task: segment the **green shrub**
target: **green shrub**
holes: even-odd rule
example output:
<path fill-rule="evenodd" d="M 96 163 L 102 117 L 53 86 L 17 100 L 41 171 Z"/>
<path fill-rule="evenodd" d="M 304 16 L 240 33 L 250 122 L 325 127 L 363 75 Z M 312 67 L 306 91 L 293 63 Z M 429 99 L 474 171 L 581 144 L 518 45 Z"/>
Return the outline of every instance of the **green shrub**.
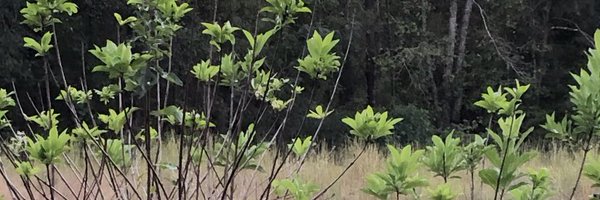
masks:
<path fill-rule="evenodd" d="M 421 166 L 419 160 L 421 159 L 424 152 L 423 150 L 417 150 L 413 152 L 412 147 L 409 145 L 399 150 L 391 145 L 387 145 L 390 152 L 390 156 L 387 160 L 387 167 L 385 171 L 371 174 L 366 177 L 367 184 L 362 190 L 362 191 L 379 199 L 388 199 L 390 195 L 395 194 L 398 199 L 400 195 L 407 195 L 411 194 L 418 196 L 415 192 L 414 189 L 428 185 L 427 179 L 420 177 L 417 172 Z"/>

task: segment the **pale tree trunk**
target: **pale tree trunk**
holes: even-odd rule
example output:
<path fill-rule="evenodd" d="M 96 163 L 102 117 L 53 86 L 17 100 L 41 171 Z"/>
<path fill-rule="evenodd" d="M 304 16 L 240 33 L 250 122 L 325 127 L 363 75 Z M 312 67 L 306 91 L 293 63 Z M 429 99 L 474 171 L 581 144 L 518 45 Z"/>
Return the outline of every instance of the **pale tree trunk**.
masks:
<path fill-rule="evenodd" d="M 442 84 L 442 91 L 443 95 L 441 95 L 441 102 L 443 102 L 442 109 L 442 118 L 439 122 L 441 126 L 446 126 L 450 123 L 451 115 L 451 105 L 452 93 L 451 80 L 453 75 L 453 67 L 455 59 L 456 40 L 457 30 L 457 13 L 458 7 L 457 0 L 451 0 L 450 5 L 450 15 L 448 23 L 448 44 L 446 57 L 446 66 L 444 70 Z"/>
<path fill-rule="evenodd" d="M 452 114 L 452 120 L 458 120 L 460 117 L 464 95 L 464 89 L 463 85 L 464 75 L 461 73 L 465 65 L 466 45 L 471 13 L 474 2 L 474 0 L 466 0 L 460 28 L 459 43 L 458 52 L 458 56 L 455 63 L 455 73 L 454 77 L 458 77 L 455 79 L 453 79 L 454 84 L 452 84 L 457 92 L 454 108 Z"/>

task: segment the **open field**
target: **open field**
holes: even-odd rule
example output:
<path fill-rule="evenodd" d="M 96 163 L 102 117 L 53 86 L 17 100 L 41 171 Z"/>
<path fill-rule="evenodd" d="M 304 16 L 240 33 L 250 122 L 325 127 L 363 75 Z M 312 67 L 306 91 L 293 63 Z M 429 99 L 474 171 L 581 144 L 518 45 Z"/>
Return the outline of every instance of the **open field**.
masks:
<path fill-rule="evenodd" d="M 385 167 L 385 155 L 373 147 L 369 147 L 363 155 L 347 173 L 332 188 L 323 198 L 328 199 L 372 199 L 374 198 L 359 190 L 365 185 L 364 177 L 368 174 L 381 170 Z M 526 170 L 547 167 L 551 173 L 554 196 L 550 199 L 561 200 L 567 199 L 575 181 L 580 159 L 580 154 L 573 156 L 565 151 L 560 150 L 550 153 L 541 153 L 522 168 Z M 301 179 L 312 182 L 322 187 L 334 180 L 360 150 L 359 145 L 355 144 L 344 150 L 337 149 L 339 153 L 331 153 L 327 151 L 323 153 L 313 154 L 309 157 L 299 174 Z M 264 181 L 268 179 L 268 173 L 271 169 L 274 152 L 268 152 L 263 159 L 263 166 L 267 172 L 260 172 L 256 173 L 252 170 L 244 170 L 235 180 L 235 199 L 258 199 L 264 188 Z M 464 171 L 458 174 L 463 178 L 457 179 L 451 179 L 449 182 L 454 190 L 461 194 L 457 199 L 469 199 L 470 176 Z M 486 185 L 481 185 L 478 176 L 475 176 L 476 199 L 491 199 L 494 191 Z M 596 191 L 591 188 L 591 184 L 584 176 L 574 199 L 580 200 L 587 199 L 587 196 Z M 177 152 L 174 145 L 166 145 L 162 155 L 164 162 L 175 162 Z M 72 174 L 67 166 L 62 164 L 58 167 L 69 183 L 73 185 L 80 179 Z M 209 177 L 206 181 L 212 184 L 203 184 L 202 189 L 206 196 L 199 196 L 198 199 L 209 199 L 213 184 L 215 180 Z M 423 167 L 420 174 L 425 177 L 429 177 L 430 185 L 434 186 L 443 183 L 441 178 L 435 178 Z M 104 181 L 103 198 L 98 195 L 97 199 L 114 199 L 114 194 L 110 194 L 112 188 Z M 69 199 L 74 199 L 65 185 L 57 178 L 58 190 Z M 287 176 L 297 165 L 291 161 L 285 165 L 279 177 Z M 164 169 L 161 174 L 167 180 L 174 180 L 177 174 Z M 0 193 L 8 198 L 10 194 L 5 184 L 0 184 Z M 135 166 L 142 166 L 140 171 L 145 171 L 143 163 L 139 159 L 131 170 L 135 171 Z M 16 183 L 21 182 L 14 172 L 10 172 L 12 181 Z M 138 178 L 135 182 L 142 188 L 146 181 Z M 428 189 L 423 189 L 418 192 L 427 197 Z M 168 190 L 174 186 L 169 183 L 165 183 Z M 592 159 L 597 158 L 597 153 L 589 155 Z M 505 199 L 512 199 L 508 193 Z M 222 168 L 217 168 L 217 172 L 222 172 Z M 402 199 L 413 199 L 407 196 Z M 79 188 L 72 188 L 77 192 Z"/>

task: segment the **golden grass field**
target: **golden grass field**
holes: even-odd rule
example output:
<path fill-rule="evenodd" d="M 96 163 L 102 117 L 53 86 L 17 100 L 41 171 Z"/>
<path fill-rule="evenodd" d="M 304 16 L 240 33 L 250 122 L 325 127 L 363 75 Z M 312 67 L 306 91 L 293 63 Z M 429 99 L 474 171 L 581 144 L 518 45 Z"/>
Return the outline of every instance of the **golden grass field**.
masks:
<path fill-rule="evenodd" d="M 385 155 L 377 148 L 369 147 L 363 155 L 349 171 L 329 190 L 323 199 L 374 199 L 368 195 L 360 191 L 364 184 L 364 178 L 367 174 L 381 170 L 385 167 Z M 559 150 L 552 153 L 541 153 L 524 167 L 524 171 L 546 167 L 551 171 L 554 193 L 552 200 L 567 200 L 575 182 L 581 155 L 571 155 L 565 151 Z M 311 155 L 300 172 L 299 177 L 304 180 L 312 182 L 322 187 L 328 185 L 341 172 L 360 150 L 359 145 L 355 144 L 343 150 L 337 149 L 337 153 L 331 153 L 325 150 L 320 153 Z M 256 172 L 249 170 L 244 170 L 235 180 L 235 199 L 258 199 L 263 189 L 269 173 Z M 461 179 L 453 179 L 449 181 L 455 192 L 460 193 L 459 199 L 469 199 L 470 176 L 465 172 L 460 172 Z M 585 200 L 591 193 L 598 192 L 591 187 L 591 182 L 582 176 L 582 182 L 575 197 L 576 200 Z M 476 199 L 493 199 L 493 190 L 484 184 L 482 187 L 476 175 L 475 185 Z M 166 144 L 162 156 L 165 162 L 175 162 L 177 155 L 176 146 Z M 78 179 L 69 168 L 63 165 L 59 167 L 69 183 L 77 183 Z M 425 177 L 429 177 L 431 187 L 443 182 L 441 178 L 432 176 L 424 167 L 420 174 Z M 266 171 L 270 170 L 272 163 L 273 152 L 267 152 L 263 160 L 263 165 Z M 291 160 L 283 168 L 280 177 L 286 177 L 297 165 Z M 57 178 L 58 190 L 69 199 L 75 199 L 66 188 L 62 182 Z M 103 198 L 97 196 L 97 199 L 114 199 L 110 186 L 107 184 L 103 186 Z M 201 186 L 208 194 L 214 185 L 214 178 L 210 178 Z M 10 198 L 10 192 L 1 179 L 0 192 L 6 199 Z M 174 180 L 176 173 L 163 170 L 162 174 L 166 180 Z M 20 181 L 12 169 L 8 169 L 13 183 L 19 183 Z M 428 195 L 428 187 L 419 191 L 426 200 Z M 142 187 L 145 185 L 145 180 L 138 179 L 134 181 Z M 168 190 L 173 187 L 168 181 L 164 181 Z M 589 158 L 596 159 L 598 154 L 592 153 Z M 510 194 L 506 194 L 504 199 L 511 199 Z M 137 160 L 140 166 L 144 166 L 143 162 Z M 198 199 L 209 199 L 208 195 Z M 405 199 L 411 199 L 408 195 Z M 140 170 L 145 172 L 145 168 Z M 44 173 L 39 176 L 44 177 Z M 74 187 L 76 191 L 78 186 Z M 272 195 L 270 199 L 274 199 Z"/>

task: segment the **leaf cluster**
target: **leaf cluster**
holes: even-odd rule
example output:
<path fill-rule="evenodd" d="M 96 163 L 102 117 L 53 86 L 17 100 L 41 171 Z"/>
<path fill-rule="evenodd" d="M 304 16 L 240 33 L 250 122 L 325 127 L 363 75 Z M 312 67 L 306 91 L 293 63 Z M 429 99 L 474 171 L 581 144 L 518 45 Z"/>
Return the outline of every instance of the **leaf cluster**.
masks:
<path fill-rule="evenodd" d="M 206 29 L 202 31 L 202 33 L 211 36 L 210 44 L 216 47 L 218 52 L 219 51 L 221 50 L 221 45 L 227 42 L 228 42 L 232 45 L 235 45 L 236 41 L 236 39 L 233 33 L 241 29 L 240 28 L 232 26 L 230 22 L 226 21 L 222 26 L 216 22 L 214 23 L 201 23 Z"/>
<path fill-rule="evenodd" d="M 288 179 L 279 179 L 272 181 L 272 185 L 276 194 L 280 196 L 284 196 L 285 194 L 289 192 L 293 198 L 293 199 L 298 200 L 307 200 L 311 199 L 312 195 L 319 190 L 319 186 L 315 185 L 316 184 L 308 183 L 303 181 L 298 178 L 292 178 Z"/>
<path fill-rule="evenodd" d="M 415 188 L 427 186 L 428 184 L 427 179 L 419 177 L 417 173 L 421 165 L 419 161 L 423 155 L 423 150 L 417 150 L 413 152 L 412 147 L 409 145 L 399 150 L 391 145 L 387 145 L 388 149 L 390 152 L 390 156 L 387 161 L 387 166 L 386 171 L 377 173 L 371 174 L 366 177 L 367 184 L 362 190 L 362 191 L 379 199 L 387 199 L 393 193 L 397 193 L 397 195 L 406 195 L 413 191 Z"/>
<path fill-rule="evenodd" d="M 310 113 L 308 114 L 307 115 L 308 118 L 319 119 L 323 119 L 325 118 L 334 112 L 334 110 L 333 110 L 326 112 L 324 111 L 322 106 L 321 105 L 317 105 L 319 106 L 316 106 L 315 110 L 310 110 Z"/>
<path fill-rule="evenodd" d="M 50 109 L 46 111 L 43 111 L 37 115 L 31 116 L 25 116 L 26 120 L 29 121 L 34 122 L 45 130 L 49 130 L 52 128 L 57 126 L 59 122 L 57 118 L 61 115 L 59 113 L 55 113 L 54 109 Z"/>
<path fill-rule="evenodd" d="M 511 115 L 518 111 L 518 107 L 521 100 L 521 96 L 529 89 L 530 85 L 523 85 L 523 87 L 517 79 L 516 82 L 516 87 L 510 88 L 499 86 L 498 91 L 495 91 L 490 87 L 487 88 L 487 93 L 482 93 L 482 99 L 473 104 L 484 109 L 488 111 L 488 113 L 495 113 L 503 115 Z M 511 96 L 510 99 L 506 96 Z"/>
<path fill-rule="evenodd" d="M 40 41 L 39 42 L 34 39 L 29 37 L 25 37 L 23 38 L 24 42 L 25 42 L 24 47 L 32 49 L 38 52 L 34 55 L 37 57 L 42 57 L 46 55 L 53 46 L 51 43 L 51 39 L 53 34 L 52 32 L 46 32 L 42 37 Z"/>
<path fill-rule="evenodd" d="M 78 104 L 83 104 L 87 103 L 92 99 L 93 95 L 92 91 L 89 91 L 79 90 L 76 88 L 69 86 L 68 86 L 66 90 L 62 90 L 60 91 L 60 95 L 56 97 L 56 100 L 63 100 L 66 98 L 71 98 L 71 100 L 73 100 Z"/>
<path fill-rule="evenodd" d="M 108 104 L 110 101 L 114 99 L 116 94 L 120 92 L 121 92 L 121 90 L 118 85 L 113 84 L 109 84 L 111 85 L 104 86 L 99 90 L 95 89 L 94 91 L 98 96 L 100 101 L 104 103 L 104 104 Z"/>
<path fill-rule="evenodd" d="M 435 189 L 429 191 L 430 193 L 430 199 L 433 200 L 453 200 L 457 198 L 458 194 L 456 194 L 450 186 L 449 184 L 440 184 L 442 185 L 438 185 Z"/>
<path fill-rule="evenodd" d="M 549 199 L 552 193 L 551 188 L 550 172 L 547 168 L 543 168 L 537 171 L 532 171 L 527 174 L 528 178 L 531 182 L 531 185 L 520 187 L 511 191 L 511 195 L 512 194 L 516 200 L 542 200 Z"/>
<path fill-rule="evenodd" d="M 253 88 L 255 97 L 260 100 L 264 100 L 270 103 L 273 109 L 277 111 L 280 111 L 286 108 L 291 101 L 291 99 L 286 100 L 282 99 L 276 95 L 279 92 L 286 86 L 290 79 L 283 78 L 279 78 L 274 75 L 271 75 L 271 71 L 266 71 L 260 70 L 256 75 L 256 77 L 251 80 L 251 87 Z"/>
<path fill-rule="evenodd" d="M 26 177 L 30 177 L 35 175 L 41 171 L 38 167 L 36 167 L 29 162 L 23 161 L 25 162 L 16 162 L 15 172 L 21 176 Z"/>
<path fill-rule="evenodd" d="M 546 124 L 542 126 L 549 132 L 549 137 L 557 138 L 563 140 L 568 140 L 575 143 L 581 142 L 590 138 L 594 135 L 598 135 L 600 132 L 597 127 L 600 123 L 600 87 L 597 86 L 600 84 L 600 51 L 596 49 L 589 49 L 587 55 L 588 60 L 587 69 L 581 69 L 579 73 L 570 73 L 576 83 L 575 85 L 569 85 L 570 90 L 570 100 L 573 105 L 574 113 L 569 118 L 565 115 L 560 122 L 556 122 L 554 118 L 554 113 L 546 116 Z M 600 30 L 596 30 L 594 40 L 596 47 L 600 44 Z"/>
<path fill-rule="evenodd" d="M 216 143 L 211 153 L 214 160 L 214 164 L 218 166 L 230 166 L 234 164 L 237 160 L 240 155 L 241 159 L 238 166 L 240 170 L 247 169 L 258 169 L 259 171 L 263 171 L 263 169 L 259 164 L 257 158 L 258 156 L 263 154 L 268 148 L 268 144 L 264 142 L 256 144 L 250 144 L 253 140 L 253 136 L 255 135 L 254 124 L 250 124 L 246 131 L 240 133 L 237 139 L 237 143 L 232 143 L 228 145 L 225 141 L 228 139 L 225 135 L 221 135 L 224 141 Z M 248 148 L 244 147 L 248 146 Z"/>
<path fill-rule="evenodd" d="M 72 134 L 76 137 L 74 139 L 80 140 L 81 141 L 97 139 L 100 135 L 106 132 L 106 130 L 103 130 L 98 127 L 94 127 L 90 128 L 86 122 L 82 122 L 80 127 L 78 127 L 72 130 Z"/>
<path fill-rule="evenodd" d="M 69 15 L 69 16 L 78 12 L 78 6 L 74 3 L 70 2 L 67 0 L 36 0 L 34 3 L 26 2 L 26 7 L 20 10 L 20 14 L 21 13 L 25 19 L 21 22 L 33 28 L 35 32 L 41 31 L 45 27 L 50 26 L 56 23 L 61 23 L 61 20 L 55 17 L 55 14 L 61 13 L 65 13 Z"/>
<path fill-rule="evenodd" d="M 132 163 L 130 153 L 134 147 L 134 145 L 132 145 L 124 144 L 122 140 L 120 139 L 108 139 L 104 141 L 106 145 L 106 149 L 105 150 L 108 155 L 111 159 L 111 160 L 115 162 L 116 165 L 122 168 L 128 168 Z"/>
<path fill-rule="evenodd" d="M 14 92 L 8 92 L 6 89 L 0 88 L 0 129 L 10 126 L 10 122 L 5 116 L 8 111 L 7 108 L 15 106 L 15 102 L 13 98 L 10 96 L 14 94 Z"/>
<path fill-rule="evenodd" d="M 109 109 L 109 114 L 99 114 L 98 117 L 103 123 L 107 124 L 107 128 L 112 131 L 116 133 L 120 133 L 123 129 L 125 124 L 126 123 L 128 118 L 131 118 L 131 116 L 134 112 L 138 110 L 138 108 L 134 107 L 132 108 L 126 108 L 122 111 L 117 113 L 118 112 L 112 109 Z"/>
<path fill-rule="evenodd" d="M 211 65 L 211 60 L 206 60 L 208 61 L 202 61 L 199 63 L 193 66 L 191 72 L 198 80 L 206 82 L 210 81 L 210 80 L 218 74 L 219 70 L 219 66 L 217 66 Z"/>
<path fill-rule="evenodd" d="M 213 123 L 207 121 L 207 117 L 206 116 L 203 112 L 201 113 L 197 113 L 197 112 L 193 110 L 190 112 L 186 112 L 185 115 L 185 126 L 188 127 L 192 128 L 196 130 L 203 130 L 206 128 L 212 128 L 217 126 Z"/>
<path fill-rule="evenodd" d="M 395 124 L 403 120 L 400 118 L 394 118 L 388 119 L 388 112 L 378 113 L 374 112 L 371 106 L 366 106 L 368 107 L 361 112 L 357 112 L 353 118 L 349 117 L 342 119 L 342 122 L 349 126 L 352 129 L 350 133 L 362 139 L 373 140 L 385 136 L 393 134 L 391 130 L 393 129 Z"/>
<path fill-rule="evenodd" d="M 106 42 L 106 46 L 102 47 L 95 46 L 95 49 L 88 51 L 91 53 L 103 63 L 102 65 L 98 65 L 93 68 L 92 72 L 104 72 L 108 73 L 109 77 L 113 79 L 121 77 L 126 78 L 130 78 L 136 75 L 138 72 L 146 67 L 147 63 L 152 57 L 151 55 L 147 54 L 132 53 L 132 49 L 131 45 L 123 43 L 118 44 L 118 45 L 108 39 Z"/>
<path fill-rule="evenodd" d="M 263 21 L 273 22 L 276 26 L 281 27 L 286 25 L 295 23 L 296 15 L 299 13 L 310 13 L 311 11 L 305 4 L 303 0 L 265 0 L 269 5 L 261 9 L 260 12 L 265 12 L 273 14 L 275 18 L 263 18 Z"/>
<path fill-rule="evenodd" d="M 340 40 L 334 40 L 333 37 L 335 33 L 333 32 L 328 34 L 323 38 L 316 30 L 312 37 L 307 42 L 307 47 L 309 54 L 304 58 L 298 60 L 299 65 L 297 68 L 299 71 L 307 73 L 311 78 L 317 78 L 321 79 L 326 80 L 328 75 L 333 72 L 338 71 L 340 66 L 339 56 L 331 52 Z"/>
<path fill-rule="evenodd" d="M 28 141 L 28 145 L 26 148 L 29 155 L 34 159 L 46 165 L 49 165 L 57 163 L 61 160 L 60 156 L 69 149 L 69 141 L 71 140 L 71 136 L 67 134 L 67 130 L 64 130 L 60 135 L 56 126 L 54 126 L 48 130 L 48 136 L 45 138 L 40 135 L 36 135 L 36 141 L 30 138 Z"/>
<path fill-rule="evenodd" d="M 453 174 L 465 169 L 467 167 L 463 150 L 460 145 L 460 138 L 453 138 L 453 133 L 450 133 L 443 141 L 439 136 L 435 135 L 432 138 L 433 146 L 427 146 L 426 156 L 424 156 L 422 161 L 429 169 L 431 171 L 437 176 L 443 177 L 445 181 L 450 178 L 460 178 L 460 176 L 453 176 Z"/>
<path fill-rule="evenodd" d="M 303 139 L 299 138 L 294 139 L 293 142 L 293 143 L 288 144 L 288 146 L 296 156 L 300 157 L 306 154 L 310 148 L 311 145 L 314 145 L 314 143 L 312 143 L 312 136 L 307 136 L 307 137 Z"/>
<path fill-rule="evenodd" d="M 473 141 L 466 146 L 464 148 L 464 156 L 465 164 L 468 169 L 472 171 L 474 171 L 480 163 L 481 161 L 484 157 L 486 152 L 493 148 L 493 146 L 491 145 L 487 145 L 487 138 L 485 139 L 478 135 L 475 135 L 475 137 Z"/>

